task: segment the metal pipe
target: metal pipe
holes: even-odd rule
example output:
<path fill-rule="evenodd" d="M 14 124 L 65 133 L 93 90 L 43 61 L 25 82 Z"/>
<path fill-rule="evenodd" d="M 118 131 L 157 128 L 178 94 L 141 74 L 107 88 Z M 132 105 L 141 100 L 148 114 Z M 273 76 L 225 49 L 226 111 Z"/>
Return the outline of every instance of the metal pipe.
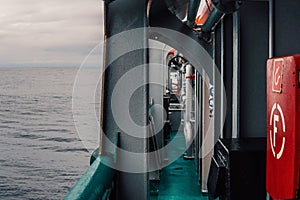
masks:
<path fill-rule="evenodd" d="M 188 9 L 187 24 L 188 26 L 193 27 L 195 25 L 195 21 L 197 14 L 200 3 L 201 0 L 190 0 L 189 3 Z"/>
<path fill-rule="evenodd" d="M 274 0 L 270 0 L 269 3 L 269 58 L 272 58 L 274 55 Z"/>
<path fill-rule="evenodd" d="M 221 25 L 221 48 L 220 46 L 221 52 L 221 67 L 220 71 L 221 75 L 221 83 L 220 88 L 222 88 L 222 84 L 224 83 L 224 75 L 225 57 L 225 42 L 224 21 L 222 18 Z M 221 100 L 220 117 L 220 127 L 222 131 L 220 133 L 220 138 L 224 138 L 223 123 L 225 119 L 224 118 L 224 105 L 224 101 L 223 101 L 225 94 L 223 89 L 221 89 L 221 94 L 220 98 Z"/>
<path fill-rule="evenodd" d="M 193 148 L 191 144 L 192 144 L 194 136 L 191 121 L 191 113 L 193 109 L 193 104 L 192 100 L 193 90 L 192 83 L 193 69 L 192 65 L 188 64 L 187 66 L 186 64 L 186 90 L 185 88 L 186 95 L 185 108 L 186 106 L 185 113 L 184 133 L 186 141 L 186 145 L 189 146 L 186 156 L 188 158 L 192 158 L 193 156 Z"/>
<path fill-rule="evenodd" d="M 274 0 L 270 0 L 269 3 L 269 58 L 272 58 L 274 55 Z M 271 200 L 271 197 L 268 192 L 266 195 L 266 200 Z"/>
<path fill-rule="evenodd" d="M 237 12 L 233 14 L 233 76 L 232 81 L 233 79 L 232 88 L 233 86 L 232 91 L 233 94 L 232 99 L 233 103 L 232 108 L 232 138 L 239 138 L 240 136 L 240 16 L 238 12 Z"/>
<path fill-rule="evenodd" d="M 186 115 L 185 120 L 189 122 L 190 122 L 191 118 L 192 104 L 192 95 L 193 91 L 192 84 L 192 78 L 193 72 L 192 68 L 193 68 L 189 63 L 186 67 Z"/>

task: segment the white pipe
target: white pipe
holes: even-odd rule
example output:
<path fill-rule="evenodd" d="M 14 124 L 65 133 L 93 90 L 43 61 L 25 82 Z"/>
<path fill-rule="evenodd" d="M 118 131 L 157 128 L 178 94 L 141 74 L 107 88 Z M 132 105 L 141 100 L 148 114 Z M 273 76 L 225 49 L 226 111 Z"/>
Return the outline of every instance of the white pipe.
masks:
<path fill-rule="evenodd" d="M 189 64 L 187 64 L 186 67 L 186 74 L 185 81 L 186 79 L 185 90 L 186 97 L 185 100 L 185 116 L 184 133 L 186 141 L 186 145 L 189 146 L 192 144 L 194 136 L 193 133 L 191 122 L 191 114 L 193 107 L 193 101 L 192 97 L 193 93 L 192 81 L 193 71 L 193 67 Z M 187 152 L 187 156 L 192 156 L 192 150 L 191 152 Z"/>
<path fill-rule="evenodd" d="M 193 71 L 192 73 L 192 67 L 189 63 L 186 67 L 186 82 L 185 86 L 186 100 L 186 115 L 185 120 L 188 122 L 190 122 L 191 118 L 192 104 L 192 97 L 193 93 L 192 80 Z"/>

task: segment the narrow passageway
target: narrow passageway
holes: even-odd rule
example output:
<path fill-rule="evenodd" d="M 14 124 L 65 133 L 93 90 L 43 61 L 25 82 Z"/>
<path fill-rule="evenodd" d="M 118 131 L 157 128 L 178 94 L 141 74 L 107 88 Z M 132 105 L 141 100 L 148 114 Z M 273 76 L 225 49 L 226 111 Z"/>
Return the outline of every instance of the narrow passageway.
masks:
<path fill-rule="evenodd" d="M 158 195 L 152 195 L 150 199 L 153 200 L 208 200 L 209 198 L 205 196 L 202 196 L 200 184 L 198 180 L 198 174 L 196 173 L 195 160 L 184 160 L 182 155 L 174 162 L 166 167 L 162 169 L 161 175 L 161 179 L 158 188 Z M 180 138 L 181 136 L 184 141 L 183 133 L 178 133 Z M 169 154 L 173 152 L 168 152 Z M 184 146 L 181 147 L 184 148 Z"/>

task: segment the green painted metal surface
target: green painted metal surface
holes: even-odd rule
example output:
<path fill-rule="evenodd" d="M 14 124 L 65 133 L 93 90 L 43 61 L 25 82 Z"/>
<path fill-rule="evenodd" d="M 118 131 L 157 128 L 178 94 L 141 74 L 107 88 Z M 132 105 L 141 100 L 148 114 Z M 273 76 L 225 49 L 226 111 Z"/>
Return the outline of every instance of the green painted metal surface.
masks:
<path fill-rule="evenodd" d="M 153 200 L 206 200 L 210 199 L 206 196 L 203 196 L 201 192 L 201 187 L 197 177 L 198 177 L 196 171 L 195 164 L 194 160 L 184 160 L 182 155 L 181 157 L 171 164 L 163 169 L 161 173 L 161 180 L 158 189 L 158 195 L 152 195 L 150 199 Z M 178 133 L 184 142 L 183 133 L 179 133 Z M 175 152 L 169 151 L 168 154 L 171 154 Z M 172 133 L 172 137 L 175 135 Z M 185 148 L 183 146 L 179 148 Z"/>
<path fill-rule="evenodd" d="M 98 156 L 84 174 L 74 186 L 65 198 L 65 200 L 97 200 L 103 196 L 105 195 L 106 191 L 110 186 L 112 182 L 115 171 L 115 170 L 103 164 L 103 159 L 108 159 L 109 163 L 114 161 L 110 157 Z"/>
<path fill-rule="evenodd" d="M 191 24 L 195 24 L 195 21 L 198 10 L 200 4 L 200 0 L 190 0 L 188 10 L 188 14 L 187 18 L 188 22 L 193 23 Z"/>

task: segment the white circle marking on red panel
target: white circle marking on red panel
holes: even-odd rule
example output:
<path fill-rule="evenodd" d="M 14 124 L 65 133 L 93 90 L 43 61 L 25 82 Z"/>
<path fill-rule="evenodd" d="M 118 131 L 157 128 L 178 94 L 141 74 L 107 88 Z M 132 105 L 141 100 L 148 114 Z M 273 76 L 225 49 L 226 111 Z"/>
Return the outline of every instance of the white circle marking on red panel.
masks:
<path fill-rule="evenodd" d="M 278 133 L 278 129 L 277 124 L 281 118 L 282 122 L 282 126 L 283 132 L 284 134 L 286 132 L 286 128 L 284 115 L 281 107 L 278 103 L 274 103 L 274 104 L 271 111 L 270 120 L 270 125 L 272 128 L 273 125 L 273 132 L 272 129 L 270 131 L 270 140 L 271 148 L 273 155 L 276 159 L 280 159 L 281 158 L 284 151 L 285 143 L 285 137 L 282 138 L 282 142 L 280 150 L 277 154 L 275 151 L 276 143 L 276 134 Z M 274 113 L 274 112 L 277 108 L 278 112 L 279 110 L 280 116 Z"/>

